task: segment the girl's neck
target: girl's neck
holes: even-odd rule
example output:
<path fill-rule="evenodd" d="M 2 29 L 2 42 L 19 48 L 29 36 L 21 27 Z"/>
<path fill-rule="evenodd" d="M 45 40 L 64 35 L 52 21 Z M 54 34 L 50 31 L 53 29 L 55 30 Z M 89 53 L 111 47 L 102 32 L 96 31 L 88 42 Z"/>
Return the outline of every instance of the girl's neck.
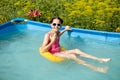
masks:
<path fill-rule="evenodd" d="M 59 31 L 58 31 L 54 29 L 52 29 L 51 32 L 54 33 L 59 34 Z"/>

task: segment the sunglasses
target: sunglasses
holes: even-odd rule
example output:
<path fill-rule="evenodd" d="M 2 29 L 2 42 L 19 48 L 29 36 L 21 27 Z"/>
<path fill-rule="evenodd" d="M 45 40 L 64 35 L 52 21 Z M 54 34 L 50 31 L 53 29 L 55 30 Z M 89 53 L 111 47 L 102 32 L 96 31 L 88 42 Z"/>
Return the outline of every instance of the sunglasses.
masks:
<path fill-rule="evenodd" d="M 60 24 L 53 23 L 53 26 L 57 26 L 55 25 L 60 26 L 62 25 Z"/>

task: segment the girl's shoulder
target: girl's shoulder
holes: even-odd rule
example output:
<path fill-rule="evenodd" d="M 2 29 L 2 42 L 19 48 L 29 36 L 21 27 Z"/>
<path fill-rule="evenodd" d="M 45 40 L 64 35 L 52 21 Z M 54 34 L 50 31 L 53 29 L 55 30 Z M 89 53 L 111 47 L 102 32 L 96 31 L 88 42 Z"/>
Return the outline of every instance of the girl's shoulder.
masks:
<path fill-rule="evenodd" d="M 49 37 L 53 35 L 54 34 L 50 31 L 46 33 L 45 36 Z"/>

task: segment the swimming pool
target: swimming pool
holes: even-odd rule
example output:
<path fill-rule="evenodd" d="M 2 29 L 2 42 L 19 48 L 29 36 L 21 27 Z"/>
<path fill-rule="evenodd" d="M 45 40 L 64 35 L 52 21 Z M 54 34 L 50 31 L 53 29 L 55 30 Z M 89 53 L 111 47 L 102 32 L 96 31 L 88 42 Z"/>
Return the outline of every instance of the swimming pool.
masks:
<path fill-rule="evenodd" d="M 27 20 L 23 23 L 14 23 L 11 21 L 2 25 L 0 25 L 0 80 L 120 80 L 120 76 L 119 78 L 120 73 L 119 68 L 120 70 L 119 58 L 120 60 L 120 34 L 116 33 L 90 30 L 86 30 L 82 29 L 72 28 L 72 32 L 66 32 L 61 38 L 61 45 L 68 49 L 78 48 L 87 53 L 100 57 L 109 57 L 113 60 L 107 63 L 99 63 L 99 62 L 84 58 L 80 57 L 81 58 L 89 63 L 99 67 L 100 66 L 108 66 L 109 68 L 107 72 L 108 73 L 102 73 L 96 72 L 79 64 L 71 60 L 67 60 L 63 62 L 57 63 L 49 61 L 43 57 L 39 54 L 39 48 L 42 43 L 43 39 L 45 33 L 50 30 L 50 28 L 49 24 L 43 23 Z"/>

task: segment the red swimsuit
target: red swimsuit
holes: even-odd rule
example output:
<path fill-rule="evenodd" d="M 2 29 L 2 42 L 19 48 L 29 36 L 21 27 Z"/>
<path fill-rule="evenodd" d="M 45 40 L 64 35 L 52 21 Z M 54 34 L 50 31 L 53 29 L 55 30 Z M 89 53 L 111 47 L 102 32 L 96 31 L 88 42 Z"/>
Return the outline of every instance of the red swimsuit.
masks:
<path fill-rule="evenodd" d="M 52 53 L 53 54 L 57 52 L 60 52 L 61 49 L 60 48 L 59 42 L 60 36 L 58 36 L 56 40 L 53 45 L 52 45 L 48 51 Z M 51 32 L 50 33 L 51 35 Z M 48 44 L 49 44 L 49 43 L 48 42 Z"/>

